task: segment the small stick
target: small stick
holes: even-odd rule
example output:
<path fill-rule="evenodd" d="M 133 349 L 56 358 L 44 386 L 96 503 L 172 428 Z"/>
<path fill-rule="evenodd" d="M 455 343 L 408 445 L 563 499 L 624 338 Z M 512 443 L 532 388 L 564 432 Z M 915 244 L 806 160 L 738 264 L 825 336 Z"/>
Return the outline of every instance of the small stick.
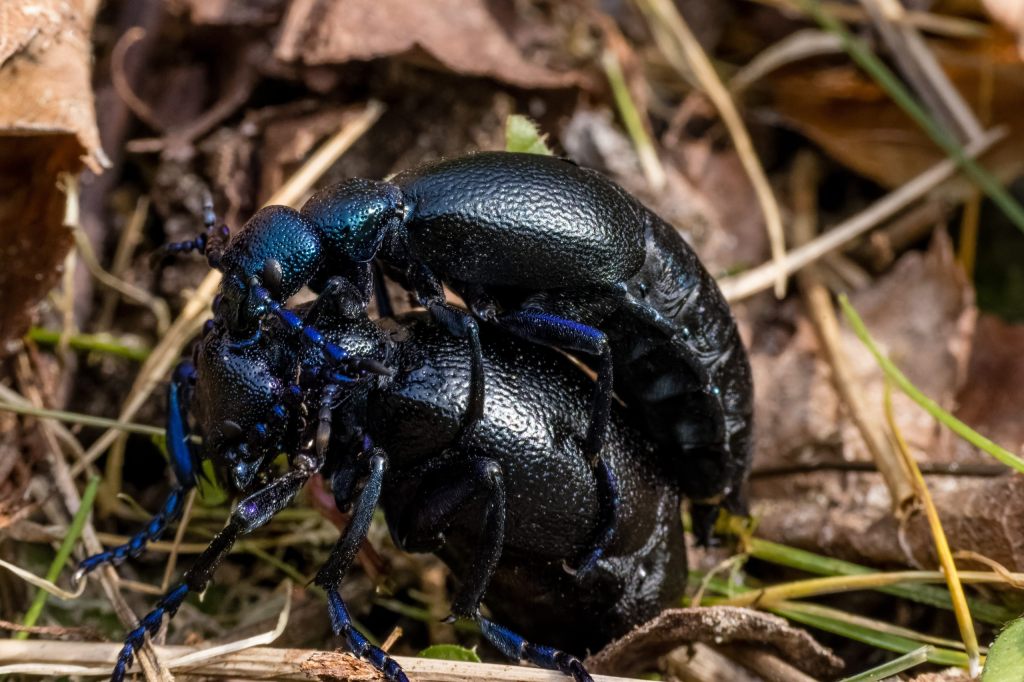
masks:
<path fill-rule="evenodd" d="M 770 288 L 777 279 L 776 270 L 780 268 L 790 275 L 827 254 L 839 249 L 922 198 L 941 183 L 954 176 L 959 168 L 956 161 L 944 159 L 857 214 L 824 233 L 811 242 L 789 251 L 780 263 L 769 262 L 738 275 L 719 282 L 722 291 L 730 302 L 738 301 Z M 965 154 L 974 158 L 1007 135 L 1006 128 L 997 128 L 988 132 L 981 138 L 965 147 Z"/>
<path fill-rule="evenodd" d="M 382 679 L 382 675 L 369 664 L 346 653 L 263 647 L 255 647 L 178 669 L 182 674 L 255 679 L 309 680 L 328 679 L 368 682 Z M 109 643 L 44 641 L 26 642 L 0 639 L 0 675 L 17 674 L 54 677 L 66 675 L 107 676 L 121 646 Z M 524 666 L 503 665 L 395 656 L 414 682 L 476 682 L 483 679 L 499 682 L 565 682 L 566 677 L 559 672 Z M 155 651 L 175 669 L 175 659 L 200 651 L 200 647 L 178 646 L 154 646 Z M 628 679 L 603 675 L 593 675 L 596 682 L 616 682 Z"/>

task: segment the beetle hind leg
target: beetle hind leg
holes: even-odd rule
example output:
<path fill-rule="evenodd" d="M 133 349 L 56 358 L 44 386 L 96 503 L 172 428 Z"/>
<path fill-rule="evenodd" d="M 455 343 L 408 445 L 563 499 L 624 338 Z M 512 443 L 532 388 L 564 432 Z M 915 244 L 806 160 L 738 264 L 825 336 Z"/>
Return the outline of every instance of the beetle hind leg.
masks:
<path fill-rule="evenodd" d="M 572 677 L 577 682 L 594 682 L 579 658 L 554 648 L 531 643 L 512 631 L 478 614 L 477 620 L 482 633 L 487 640 L 509 658 L 516 661 L 527 661 L 542 668 L 556 670 Z"/>

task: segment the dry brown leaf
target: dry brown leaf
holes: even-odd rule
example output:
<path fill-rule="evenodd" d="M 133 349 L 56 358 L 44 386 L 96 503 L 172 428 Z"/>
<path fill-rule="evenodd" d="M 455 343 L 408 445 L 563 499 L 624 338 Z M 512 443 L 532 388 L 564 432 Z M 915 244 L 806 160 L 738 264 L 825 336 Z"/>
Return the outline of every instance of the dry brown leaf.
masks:
<path fill-rule="evenodd" d="M 852 64 L 829 67 L 810 62 L 780 71 L 764 79 L 773 95 L 775 110 L 841 163 L 887 187 L 896 187 L 944 158 L 943 153 L 907 115 L 865 74 Z M 1024 121 L 1019 114 L 1024 106 L 1024 65 L 1011 41 L 1003 35 L 972 43 L 947 44 L 937 41 L 929 43 L 952 82 L 971 108 L 982 117 L 986 125 L 1007 125 L 1011 135 L 986 157 L 986 166 L 1001 177 L 1010 177 L 1021 170 L 1022 159 L 1019 150 L 1024 138 Z"/>
<path fill-rule="evenodd" d="M 965 379 L 977 315 L 973 291 L 956 261 L 948 234 L 941 230 L 936 232 L 928 253 L 910 252 L 901 258 L 888 274 L 869 287 L 851 295 L 850 299 L 880 347 L 916 386 L 946 410 L 955 409 L 955 397 Z M 915 455 L 922 461 L 950 461 L 954 458 L 953 436 L 904 394 L 896 391 L 893 396 L 893 408 L 900 431 Z M 869 414 L 880 424 L 885 423 L 883 408 L 884 376 L 873 356 L 848 328 L 844 326 L 842 334 L 843 349 L 852 374 L 863 393 Z M 844 419 L 842 429 L 844 459 L 867 461 L 870 457 L 855 427 L 848 419 Z"/>
<path fill-rule="evenodd" d="M 1016 35 L 1018 39 L 1018 48 L 1024 57 L 1024 0 L 981 0 L 982 5 L 990 15 L 1007 29 Z"/>
<path fill-rule="evenodd" d="M 959 415 L 1012 448 L 1019 448 L 1024 431 L 1019 422 L 1019 392 L 1024 373 L 1019 351 L 1024 339 L 1023 329 L 987 319 L 975 332 L 977 315 L 971 290 L 960 272 L 945 233 L 938 233 L 927 253 L 910 252 L 870 288 L 851 298 L 878 344 L 915 384 L 947 410 L 955 409 L 958 395 L 964 402 Z M 932 537 L 923 515 L 913 515 L 901 529 L 892 513 L 890 496 L 880 476 L 872 473 L 822 471 L 752 479 L 751 492 L 759 536 L 863 563 L 935 567 Z M 859 434 L 838 403 L 827 367 L 818 356 L 817 341 L 806 320 L 797 318 L 795 332 L 776 348 L 761 338 L 752 351 L 759 429 L 754 471 L 849 461 L 870 462 Z M 1024 520 L 1024 476 L 980 477 L 960 476 L 929 476 L 928 481 L 952 547 L 977 551 L 1016 569 L 1024 567 Z M 893 395 L 897 423 L 919 462 L 967 464 L 992 463 L 989 458 L 964 445 L 900 392 Z M 863 392 L 865 403 L 881 424 L 883 379 L 876 362 L 849 331 L 842 332 L 847 361 Z"/>
<path fill-rule="evenodd" d="M 61 173 L 78 173 L 84 164 L 98 173 L 106 161 L 99 144 L 90 80 L 91 56 L 89 38 L 97 4 L 96 0 L 8 0 L 0 5 L 0 198 L 4 268 L 0 270 L 0 343 L 19 337 L 27 328 L 31 308 L 56 282 L 60 266 L 71 244 L 71 235 L 63 225 L 65 197 L 57 183 Z"/>
<path fill-rule="evenodd" d="M 668 609 L 652 620 L 606 646 L 603 650 L 587 659 L 586 665 L 592 672 L 623 676 L 633 676 L 649 669 L 654 661 L 681 646 L 696 642 L 714 645 L 737 644 L 747 646 L 765 647 L 803 671 L 819 677 L 832 678 L 842 669 L 843 663 L 831 651 L 814 640 L 806 631 L 789 625 L 784 619 L 751 609 L 723 606 Z"/>
<path fill-rule="evenodd" d="M 888 494 L 879 474 L 817 472 L 776 479 L 770 489 L 760 484 L 753 495 L 755 516 L 759 519 L 758 535 L 763 538 L 868 565 L 903 565 L 931 570 L 938 568 L 933 541 L 927 521 L 922 513 L 913 513 L 902 528 L 891 512 Z M 951 548 L 979 552 L 1014 571 L 1024 570 L 1024 548 L 1020 540 L 1024 535 L 1024 476 L 1014 475 L 992 478 L 953 476 L 930 476 L 928 483 Z"/>
<path fill-rule="evenodd" d="M 879 345 L 916 385 L 950 411 L 955 407 L 955 396 L 964 382 L 976 316 L 972 292 L 954 258 L 948 235 L 938 232 L 928 253 L 910 252 L 871 287 L 852 294 L 851 300 Z M 755 385 L 755 413 L 759 416 L 754 465 L 755 470 L 800 467 L 822 462 L 853 461 L 868 462 L 872 460 L 855 425 L 842 407 L 812 325 L 801 312 L 792 323 L 795 331 L 785 340 L 760 338 L 750 353 Z M 980 455 L 952 447 L 953 437 L 907 397 L 898 392 L 892 396 L 897 423 L 916 456 L 924 462 L 978 461 Z M 882 404 L 884 377 L 874 358 L 850 330 L 843 328 L 842 344 L 847 363 L 869 410 L 879 425 L 884 423 Z"/>
<path fill-rule="evenodd" d="M 453 72 L 467 75 L 489 77 L 517 86 L 529 88 L 557 88 L 575 85 L 580 79 L 575 72 L 557 72 L 527 60 L 513 43 L 502 24 L 490 10 L 485 0 L 423 0 L 419 2 L 400 0 L 298 0 L 290 5 L 276 49 L 277 57 L 285 61 L 300 61 L 308 65 L 344 63 L 355 60 L 368 60 L 395 55 L 405 55 L 421 50 Z"/>
<path fill-rule="evenodd" d="M 956 415 L 988 438 L 1015 453 L 1024 453 L 1024 422 L 1021 418 L 1021 406 L 1024 402 L 1024 325 L 1009 324 L 992 315 L 982 315 L 978 321 L 973 343 L 967 381 L 957 399 L 958 405 Z M 963 443 L 963 448 L 971 447 Z"/>

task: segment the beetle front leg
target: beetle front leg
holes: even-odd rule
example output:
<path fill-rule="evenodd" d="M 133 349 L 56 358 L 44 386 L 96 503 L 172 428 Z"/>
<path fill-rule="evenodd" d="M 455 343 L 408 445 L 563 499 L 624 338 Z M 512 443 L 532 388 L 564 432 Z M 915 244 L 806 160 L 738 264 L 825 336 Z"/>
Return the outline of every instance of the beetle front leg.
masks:
<path fill-rule="evenodd" d="M 74 575 L 74 581 L 79 581 L 87 574 L 108 563 L 119 565 L 129 557 L 137 557 L 145 551 L 149 542 L 157 540 L 170 525 L 175 522 L 182 513 L 187 492 L 195 486 L 195 468 L 196 456 L 190 438 L 187 421 L 191 390 L 196 374 L 195 369 L 190 362 L 182 362 L 176 369 L 168 388 L 167 448 L 176 483 L 161 508 L 146 525 L 126 543 L 86 558 L 80 564 Z"/>
<path fill-rule="evenodd" d="M 132 662 L 136 651 L 143 645 L 146 635 L 153 636 L 159 629 L 164 616 L 173 617 L 189 593 L 203 590 L 221 561 L 228 553 L 239 536 L 249 533 L 263 526 L 277 513 L 289 505 L 308 479 L 320 468 L 321 462 L 305 454 L 296 458 L 297 467 L 239 502 L 225 527 L 213 540 L 184 575 L 182 581 L 164 596 L 153 610 L 140 620 L 138 627 L 127 635 L 111 676 L 112 682 L 121 682 Z"/>

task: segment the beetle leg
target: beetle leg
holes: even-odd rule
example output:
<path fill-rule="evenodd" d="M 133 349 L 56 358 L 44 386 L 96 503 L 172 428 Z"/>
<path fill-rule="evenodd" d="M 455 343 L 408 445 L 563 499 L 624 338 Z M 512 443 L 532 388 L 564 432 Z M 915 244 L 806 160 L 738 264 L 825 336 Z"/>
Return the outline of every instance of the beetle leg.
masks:
<path fill-rule="evenodd" d="M 196 375 L 194 367 L 188 362 L 182 362 L 176 369 L 168 388 L 167 446 L 176 483 L 159 511 L 149 522 L 126 543 L 84 559 L 74 574 L 74 581 L 79 581 L 87 574 L 108 563 L 119 565 L 129 557 L 137 557 L 144 552 L 148 543 L 159 538 L 169 525 L 178 519 L 182 512 L 187 491 L 194 487 L 196 454 L 193 450 L 187 423 L 188 405 L 190 401 L 191 387 Z"/>
<path fill-rule="evenodd" d="M 429 312 L 434 320 L 453 336 L 468 339 L 470 347 L 471 361 L 471 374 L 468 403 L 462 426 L 463 433 L 467 432 L 483 415 L 485 402 L 485 384 L 482 349 L 480 343 L 478 322 L 470 313 L 447 303 L 441 283 L 425 265 L 415 264 L 409 268 L 408 276 L 419 301 Z"/>
<path fill-rule="evenodd" d="M 332 627 L 336 635 L 343 636 L 350 651 L 355 655 L 368 661 L 385 675 L 390 682 L 408 682 L 408 679 L 398 663 L 380 648 L 373 645 L 354 627 L 350 615 L 337 588 L 350 566 L 367 534 L 380 494 L 387 463 L 386 455 L 382 449 L 374 447 L 368 461 L 369 475 L 355 504 L 347 527 L 332 550 L 330 556 L 314 578 L 314 583 L 326 591 Z"/>
<path fill-rule="evenodd" d="M 111 676 L 112 682 L 121 682 L 132 662 L 136 651 L 143 645 L 147 634 L 153 636 L 159 629 L 164 616 L 173 617 L 189 593 L 203 590 L 220 562 L 228 553 L 239 536 L 250 533 L 264 525 L 277 513 L 289 505 L 308 479 L 318 470 L 323 462 L 306 455 L 296 457 L 297 467 L 240 501 L 233 511 L 225 528 L 217 535 L 184 575 L 181 582 L 164 596 L 153 610 L 140 620 L 138 627 L 127 635 Z"/>
<path fill-rule="evenodd" d="M 577 657 L 554 648 L 530 643 L 514 632 L 478 614 L 477 619 L 482 633 L 487 640 L 509 658 L 516 661 L 528 661 L 542 668 L 556 670 L 573 677 L 576 682 L 593 682 L 593 679 Z"/>
<path fill-rule="evenodd" d="M 587 353 L 595 357 L 597 378 L 592 394 L 590 422 L 583 446 L 584 453 L 594 473 L 598 486 L 601 523 L 594 540 L 592 549 L 574 572 L 583 574 L 594 566 L 614 537 L 617 517 L 618 495 L 617 486 L 607 466 L 600 456 L 610 416 L 613 385 L 613 367 L 611 351 L 606 335 L 594 327 L 559 316 L 531 309 L 496 315 L 492 320 L 496 325 L 529 341 L 555 347 L 563 350 Z"/>
<path fill-rule="evenodd" d="M 506 514 L 504 476 L 498 463 L 488 458 L 476 458 L 467 463 L 461 462 L 453 468 L 447 467 L 431 472 L 427 487 L 419 499 L 407 507 L 408 511 L 394 530 L 397 544 L 404 549 L 415 551 L 433 551 L 443 544 L 444 535 L 453 519 L 468 504 L 476 500 L 484 500 L 486 504 L 484 523 L 469 575 L 459 576 L 460 588 L 453 600 L 452 612 L 456 617 L 476 618 L 482 597 L 487 588 L 500 557 L 504 540 Z"/>

